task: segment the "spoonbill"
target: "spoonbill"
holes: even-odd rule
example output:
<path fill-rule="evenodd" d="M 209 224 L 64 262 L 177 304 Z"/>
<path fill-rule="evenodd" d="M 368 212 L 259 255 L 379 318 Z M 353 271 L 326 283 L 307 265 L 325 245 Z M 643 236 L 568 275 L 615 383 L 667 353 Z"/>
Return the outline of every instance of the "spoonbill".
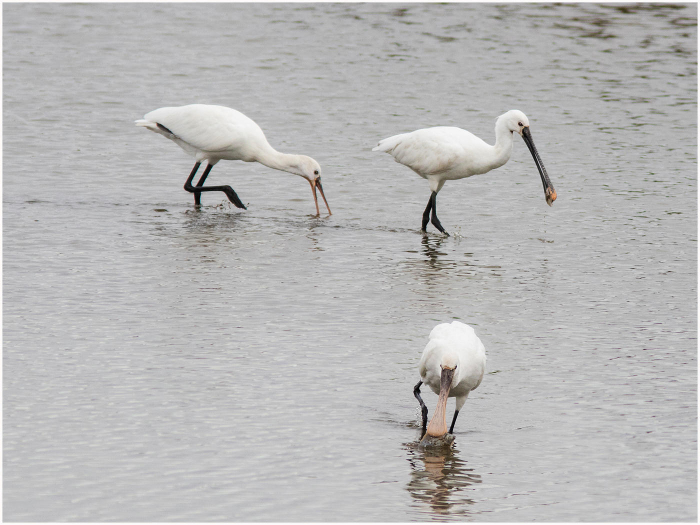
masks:
<path fill-rule="evenodd" d="M 452 435 L 458 415 L 470 392 L 479 386 L 484 375 L 486 359 L 484 346 L 472 327 L 454 320 L 451 324 L 445 323 L 435 326 L 429 336 L 429 340 L 422 354 L 419 364 L 419 371 L 421 379 L 414 388 L 414 395 L 420 403 L 422 414 L 422 434 L 439 438 L 448 433 L 445 416 L 448 397 L 456 397 L 456 407 L 449 431 Z M 420 396 L 420 387 L 424 382 L 439 396 L 437 406 L 429 424 L 427 424 L 428 409 Z"/>
<path fill-rule="evenodd" d="M 135 124 L 160 134 L 173 141 L 185 151 L 196 158 L 196 162 L 184 186 L 185 190 L 194 194 L 195 205 L 200 205 L 201 192 L 216 191 L 223 191 L 232 203 L 239 208 L 247 209 L 231 186 L 202 186 L 213 166 L 221 160 L 240 160 L 248 162 L 258 162 L 271 168 L 299 175 L 308 181 L 311 186 L 318 216 L 320 213 L 316 190 L 320 191 L 328 210 L 329 216 L 331 213 L 321 183 L 321 168 L 313 158 L 303 155 L 296 155 L 280 153 L 270 146 L 261 128 L 251 119 L 237 110 L 222 106 L 198 104 L 193 104 L 177 107 L 163 107 L 147 113 L 143 119 L 136 120 Z M 207 166 L 196 186 L 192 186 L 192 181 L 203 161 L 207 161 Z"/>
<path fill-rule="evenodd" d="M 497 118 L 495 127 L 496 143 L 492 146 L 464 129 L 453 127 L 432 127 L 397 135 L 381 140 L 372 151 L 381 151 L 391 154 L 396 161 L 407 166 L 429 182 L 431 195 L 423 214 L 421 231 L 425 232 L 429 220 L 442 233 L 449 235 L 442 226 L 436 214 L 436 202 L 437 194 L 447 180 L 456 180 L 488 172 L 505 164 L 511 156 L 514 132 L 519 133 L 530 150 L 539 171 L 544 188 L 546 201 L 550 207 L 557 196 L 531 137 L 528 117 L 520 110 L 511 110 Z"/>

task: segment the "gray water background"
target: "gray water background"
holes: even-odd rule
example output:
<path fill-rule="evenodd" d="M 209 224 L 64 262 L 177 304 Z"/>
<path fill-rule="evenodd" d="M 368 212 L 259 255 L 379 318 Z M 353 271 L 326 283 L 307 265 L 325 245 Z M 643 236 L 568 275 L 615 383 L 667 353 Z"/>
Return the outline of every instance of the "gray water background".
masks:
<path fill-rule="evenodd" d="M 641 5 L 603 4 L 37 4 L 3 4 L 3 128 L 4 520 L 9 521 L 693 521 L 697 519 L 697 122 L 697 7 L 692 4 Z M 251 164 L 220 162 L 207 184 L 231 184 L 250 209 L 231 208 L 221 194 L 205 194 L 199 212 L 181 187 L 194 162 L 174 144 L 132 124 L 153 108 L 195 102 L 233 106 L 258 122 L 275 148 L 317 158 L 333 215 L 316 218 L 309 185 L 298 177 Z M 439 197 L 440 218 L 452 237 L 419 233 L 421 213 L 429 196 L 427 183 L 386 155 L 369 151 L 380 138 L 426 126 L 458 125 L 493 143 L 494 118 L 513 107 L 524 111 L 559 198 L 549 209 L 532 158 L 517 136 L 511 161 L 488 175 L 447 183 Z M 419 358 L 433 325 L 455 319 L 473 325 L 488 350 L 487 374 L 460 414 L 453 451 L 435 454 L 417 449 L 420 413 L 412 392 Z M 432 414 L 437 396 L 424 393 Z"/>

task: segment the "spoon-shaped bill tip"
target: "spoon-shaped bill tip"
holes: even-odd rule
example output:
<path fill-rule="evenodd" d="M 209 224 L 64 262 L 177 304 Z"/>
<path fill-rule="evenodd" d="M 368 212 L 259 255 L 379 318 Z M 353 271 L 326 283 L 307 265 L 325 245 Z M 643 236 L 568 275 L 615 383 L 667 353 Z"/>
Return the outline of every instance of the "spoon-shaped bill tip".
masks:
<path fill-rule="evenodd" d="M 557 194 L 553 187 L 550 187 L 546 189 L 545 196 L 547 204 L 551 207 L 553 203 L 556 199 L 557 198 Z"/>

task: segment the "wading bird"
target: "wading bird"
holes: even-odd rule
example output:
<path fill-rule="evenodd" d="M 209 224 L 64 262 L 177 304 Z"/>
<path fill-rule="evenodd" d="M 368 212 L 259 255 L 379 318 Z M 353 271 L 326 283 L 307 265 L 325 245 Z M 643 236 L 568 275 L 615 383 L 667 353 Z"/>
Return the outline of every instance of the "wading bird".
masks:
<path fill-rule="evenodd" d="M 414 388 L 414 395 L 420 403 L 422 414 L 422 434 L 438 438 L 448 433 L 445 415 L 448 397 L 456 397 L 456 407 L 449 431 L 452 435 L 458 414 L 470 392 L 479 386 L 484 375 L 486 359 L 484 346 L 471 327 L 458 321 L 454 321 L 450 324 L 445 323 L 435 326 L 429 336 L 429 340 L 420 359 L 419 368 L 421 379 Z M 427 423 L 428 409 L 420 396 L 420 388 L 423 383 L 427 384 L 439 397 L 436 409 L 428 425 Z"/>
<path fill-rule="evenodd" d="M 372 151 L 380 151 L 390 153 L 396 161 L 407 166 L 430 183 L 431 195 L 423 215 L 421 231 L 425 232 L 429 220 L 442 233 L 449 235 L 442 226 L 436 214 L 436 202 L 437 194 L 447 180 L 455 180 L 488 172 L 505 164 L 511 156 L 514 132 L 519 133 L 530 150 L 539 171 L 544 188 L 546 201 L 551 206 L 557 196 L 531 137 L 528 118 L 521 111 L 511 110 L 497 118 L 495 129 L 496 139 L 495 145 L 491 146 L 468 131 L 454 127 L 432 127 L 394 136 L 381 140 Z"/>
<path fill-rule="evenodd" d="M 270 146 L 261 128 L 251 119 L 234 109 L 213 105 L 194 104 L 178 107 L 164 107 L 147 113 L 144 118 L 135 121 L 136 125 L 145 127 L 168 138 L 177 144 L 184 150 L 196 158 L 196 162 L 184 186 L 185 190 L 194 194 L 195 205 L 199 205 L 201 193 L 211 191 L 222 191 L 236 207 L 246 209 L 236 193 L 230 186 L 202 186 L 213 166 L 221 160 L 240 160 L 248 162 L 258 162 L 266 166 L 298 175 L 306 179 L 311 185 L 318 216 L 320 213 L 316 191 L 319 190 L 328 209 L 328 213 L 331 214 L 321 183 L 321 168 L 315 160 L 307 156 L 280 153 Z M 207 166 L 196 186 L 192 186 L 193 179 L 203 161 L 207 161 Z"/>

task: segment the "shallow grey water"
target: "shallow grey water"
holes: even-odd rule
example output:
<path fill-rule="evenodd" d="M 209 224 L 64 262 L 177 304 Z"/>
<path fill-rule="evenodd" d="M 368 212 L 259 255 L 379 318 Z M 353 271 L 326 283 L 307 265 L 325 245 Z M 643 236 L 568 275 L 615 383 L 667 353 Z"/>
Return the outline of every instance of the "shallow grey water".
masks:
<path fill-rule="evenodd" d="M 4 82 L 4 519 L 8 521 L 686 521 L 697 520 L 696 300 L 697 244 L 697 9 L 695 5 L 260 4 L 7 4 L 3 6 Z M 193 161 L 167 140 L 132 125 L 150 109 L 193 102 L 217 103 L 237 108 L 257 121 L 278 150 L 311 155 L 321 163 L 333 216 L 316 218 L 308 183 L 259 166 L 222 162 L 211 172 L 210 184 L 231 184 L 250 209 L 232 209 L 220 194 L 205 194 L 199 212 L 182 186 Z M 370 148 L 382 137 L 432 125 L 459 125 L 492 142 L 494 117 L 513 107 L 524 111 L 559 198 L 547 208 L 534 162 L 518 137 L 510 163 L 488 175 L 448 183 L 440 194 L 440 219 L 453 236 L 419 235 L 420 217 L 430 192 L 424 180 Z M 417 450 L 419 411 L 412 393 L 420 353 L 434 324 L 455 319 L 473 325 L 487 348 L 487 375 L 459 415 L 454 449 L 440 453 Z M 425 393 L 431 412 L 437 396 Z"/>

